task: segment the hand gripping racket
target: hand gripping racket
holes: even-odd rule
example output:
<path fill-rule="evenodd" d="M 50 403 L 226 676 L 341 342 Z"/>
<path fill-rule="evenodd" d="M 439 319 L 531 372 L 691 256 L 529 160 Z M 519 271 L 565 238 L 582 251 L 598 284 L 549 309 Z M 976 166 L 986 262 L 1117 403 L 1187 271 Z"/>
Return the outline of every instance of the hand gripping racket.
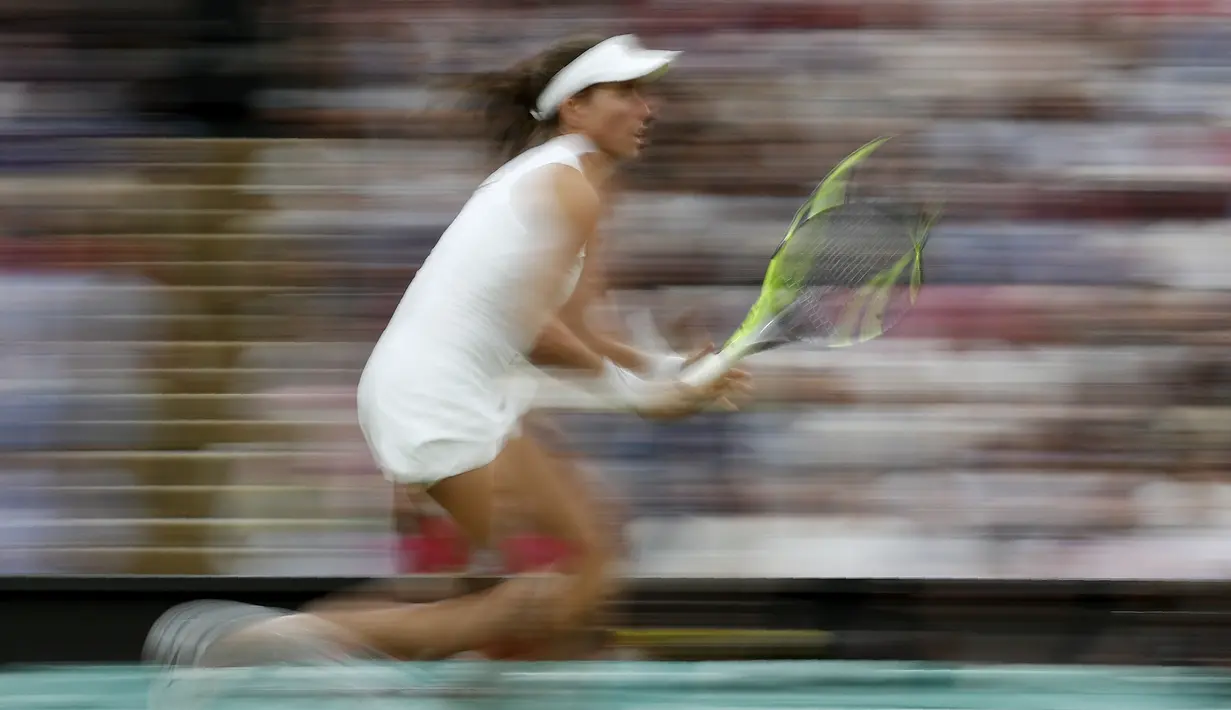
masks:
<path fill-rule="evenodd" d="M 828 347 L 844 347 L 877 338 L 898 322 L 916 301 L 924 279 L 923 250 L 937 214 L 890 203 L 847 201 L 847 188 L 852 170 L 888 139 L 882 137 L 863 146 L 837 165 L 797 212 L 781 244 L 771 258 L 759 297 L 738 329 L 718 352 L 706 356 L 682 373 L 682 381 L 689 386 L 704 387 L 714 383 L 742 359 L 751 355 L 794 342 L 809 341 Z"/>

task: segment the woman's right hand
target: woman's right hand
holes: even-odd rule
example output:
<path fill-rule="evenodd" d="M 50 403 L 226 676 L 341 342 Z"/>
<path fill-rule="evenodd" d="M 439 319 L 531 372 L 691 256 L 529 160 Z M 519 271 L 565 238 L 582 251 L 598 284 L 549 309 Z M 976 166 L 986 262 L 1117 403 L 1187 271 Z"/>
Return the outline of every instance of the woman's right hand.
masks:
<path fill-rule="evenodd" d="M 668 397 L 647 407 L 638 408 L 638 413 L 645 418 L 659 420 L 672 420 L 691 416 L 714 406 L 730 411 L 738 411 L 739 403 L 751 392 L 751 385 L 748 373 L 740 369 L 732 369 L 715 381 L 702 387 L 694 387 L 677 380 L 671 384 Z M 692 356 L 684 363 L 684 371 L 692 363 L 711 352 L 713 348 L 706 348 Z"/>
<path fill-rule="evenodd" d="M 747 372 L 735 368 L 704 387 L 693 387 L 676 378 L 668 380 L 644 379 L 632 372 L 619 367 L 607 360 L 603 376 L 607 389 L 618 397 L 629 408 L 643 417 L 651 419 L 677 419 L 695 414 L 716 404 L 730 410 L 738 409 L 736 402 L 750 390 Z M 708 353 L 708 349 L 688 359 L 681 370 L 681 375 L 689 363 Z"/>

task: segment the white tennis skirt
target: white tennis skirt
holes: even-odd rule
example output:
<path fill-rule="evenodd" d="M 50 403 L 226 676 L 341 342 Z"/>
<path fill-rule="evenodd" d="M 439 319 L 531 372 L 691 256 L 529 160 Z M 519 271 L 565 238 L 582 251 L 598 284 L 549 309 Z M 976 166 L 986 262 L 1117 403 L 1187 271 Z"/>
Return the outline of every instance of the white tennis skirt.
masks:
<path fill-rule="evenodd" d="M 495 385 L 479 391 L 453 391 L 448 397 L 438 392 L 412 391 L 403 386 L 381 386 L 379 379 L 364 379 L 357 393 L 359 423 L 373 457 L 387 479 L 393 482 L 427 488 L 439 481 L 492 463 L 510 440 L 520 435 L 522 417 L 529 409 L 534 395 L 524 382 Z"/>

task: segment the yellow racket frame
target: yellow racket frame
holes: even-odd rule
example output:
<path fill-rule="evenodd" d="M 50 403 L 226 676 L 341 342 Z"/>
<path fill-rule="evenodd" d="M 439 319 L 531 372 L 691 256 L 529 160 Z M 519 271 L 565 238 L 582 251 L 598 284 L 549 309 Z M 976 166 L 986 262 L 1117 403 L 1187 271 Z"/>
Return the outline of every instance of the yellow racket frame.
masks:
<path fill-rule="evenodd" d="M 820 183 L 809 198 L 797 211 L 781 243 L 770 260 L 759 296 L 741 325 L 726 342 L 724 349 L 752 337 L 793 301 L 796 295 L 794 290 L 783 286 L 787 280 L 789 264 L 777 258 L 802 224 L 813 217 L 845 203 L 851 172 L 870 155 L 893 137 L 885 136 L 869 142 L 840 161 Z M 914 249 L 889 268 L 878 274 L 856 294 L 827 345 L 841 347 L 869 340 L 883 333 L 883 318 L 892 293 L 892 288 L 906 268 L 911 267 L 910 302 L 915 304 L 923 282 L 923 250 L 929 231 L 940 215 L 937 210 L 924 215 L 913 235 Z"/>

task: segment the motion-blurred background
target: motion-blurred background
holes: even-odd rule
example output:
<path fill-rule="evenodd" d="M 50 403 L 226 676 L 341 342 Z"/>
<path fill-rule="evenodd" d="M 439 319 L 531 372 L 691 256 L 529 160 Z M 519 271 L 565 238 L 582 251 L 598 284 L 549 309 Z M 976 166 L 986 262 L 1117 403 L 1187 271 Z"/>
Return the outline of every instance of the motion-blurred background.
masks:
<path fill-rule="evenodd" d="M 1215 0 L 815 0 L 546 2 L 403 0 L 5 0 L 0 18 L 0 573 L 359 575 L 459 570 L 466 562 L 452 531 L 424 501 L 395 496 L 372 467 L 354 421 L 353 384 L 370 348 L 418 263 L 490 166 L 459 89 L 473 73 L 501 68 L 566 34 L 638 32 L 649 45 L 687 50 L 661 91 L 664 103 L 648 158 L 631 172 L 611 228 L 618 314 L 640 338 L 659 332 L 682 349 L 706 332 L 724 335 L 753 299 L 765 261 L 798 201 L 840 157 L 881 133 L 901 134 L 880 159 L 889 180 L 949 199 L 947 217 L 930 244 L 932 285 L 909 320 L 885 340 L 847 351 L 784 350 L 753 361 L 760 396 L 745 412 L 661 426 L 609 411 L 562 384 L 544 388 L 544 412 L 592 462 L 628 525 L 629 574 L 679 576 L 1231 578 L 1231 5 Z M 510 565 L 530 565 L 555 551 L 530 535 L 510 547 Z"/>

